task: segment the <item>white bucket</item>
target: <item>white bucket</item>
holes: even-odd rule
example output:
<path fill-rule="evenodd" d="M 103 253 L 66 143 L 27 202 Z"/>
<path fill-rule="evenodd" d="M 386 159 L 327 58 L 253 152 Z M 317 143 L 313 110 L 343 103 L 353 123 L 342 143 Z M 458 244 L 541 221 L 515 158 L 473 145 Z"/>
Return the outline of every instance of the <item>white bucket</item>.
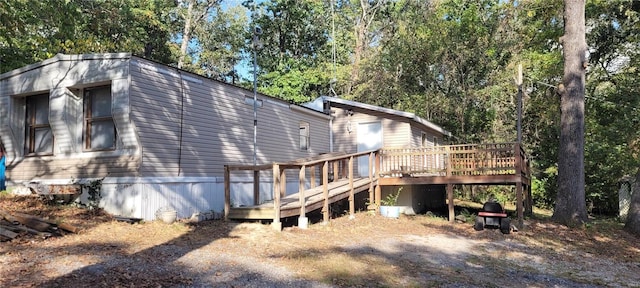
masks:
<path fill-rule="evenodd" d="M 164 211 L 160 211 L 156 213 L 156 218 L 159 219 L 165 223 L 170 224 L 171 224 L 176 221 L 177 217 L 177 211 L 175 210 L 168 210 Z"/>

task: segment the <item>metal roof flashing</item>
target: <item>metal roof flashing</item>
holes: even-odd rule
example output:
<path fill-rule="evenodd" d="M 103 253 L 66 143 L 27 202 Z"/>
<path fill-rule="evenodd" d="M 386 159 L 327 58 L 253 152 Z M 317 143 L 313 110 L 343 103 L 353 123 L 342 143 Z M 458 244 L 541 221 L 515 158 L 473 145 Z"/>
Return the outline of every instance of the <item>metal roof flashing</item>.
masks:
<path fill-rule="evenodd" d="M 447 131 L 441 127 L 410 112 L 401 111 L 397 110 L 373 105 L 329 96 L 320 96 L 312 101 L 304 104 L 303 106 L 322 112 L 325 102 L 336 103 L 378 112 L 404 117 L 445 135 L 451 138 L 451 132 Z"/>
<path fill-rule="evenodd" d="M 58 62 L 67 61 L 89 60 L 108 59 L 128 59 L 133 56 L 129 53 L 107 53 L 85 54 L 67 54 L 57 53 L 54 57 L 50 58 L 31 64 L 0 74 L 0 80 L 8 78 L 45 66 Z"/>

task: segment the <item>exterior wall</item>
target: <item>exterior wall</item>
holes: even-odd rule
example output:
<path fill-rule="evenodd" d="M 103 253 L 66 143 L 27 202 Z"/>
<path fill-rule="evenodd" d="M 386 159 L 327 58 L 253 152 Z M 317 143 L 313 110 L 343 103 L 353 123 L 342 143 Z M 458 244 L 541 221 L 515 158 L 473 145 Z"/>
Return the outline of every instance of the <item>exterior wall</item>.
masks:
<path fill-rule="evenodd" d="M 408 147 L 410 144 L 411 136 L 410 125 L 405 118 L 385 113 L 349 107 L 343 105 L 335 104 L 335 107 L 331 107 L 332 115 L 334 115 L 333 128 L 334 151 L 343 151 L 347 153 L 352 153 L 357 151 L 357 128 L 359 123 L 381 122 L 383 137 L 382 141 L 384 147 Z M 353 116 L 346 115 L 349 109 L 353 111 Z"/>
<path fill-rule="evenodd" d="M 412 132 L 409 120 L 403 117 L 386 113 L 342 105 L 333 103 L 336 107 L 331 107 L 332 114 L 334 118 L 332 126 L 333 131 L 334 151 L 343 151 L 347 153 L 352 153 L 357 152 L 357 131 L 359 123 L 381 122 L 382 130 L 382 138 L 383 147 L 411 147 L 412 143 Z M 359 173 L 357 161 L 354 165 L 354 173 Z M 346 111 L 352 110 L 353 114 L 350 117 Z"/>
<path fill-rule="evenodd" d="M 438 145 L 443 145 L 443 135 L 430 129 L 423 127 L 417 124 L 411 124 L 411 147 L 422 147 L 422 136 L 424 132 L 427 136 L 425 148 L 427 147 L 431 147 L 435 146 L 434 137 L 437 138 Z"/>
<path fill-rule="evenodd" d="M 123 175 L 135 176 L 139 163 L 137 141 L 129 139 L 133 134 L 134 129 L 133 124 L 127 121 L 128 105 L 112 105 L 112 112 L 119 139 L 115 151 L 83 151 L 82 96 L 78 92 L 81 88 L 99 85 L 111 85 L 114 99 L 128 99 L 128 54 L 99 54 L 97 55 L 60 55 L 48 60 L 0 75 L 0 137 L 7 150 L 7 176 L 9 183 L 23 183 L 45 179 L 55 179 L 59 182 L 65 181 L 69 183 L 75 179 L 88 177 L 99 178 L 108 175 L 114 176 Z M 49 121 L 54 138 L 53 155 L 47 156 L 25 156 L 25 102 L 25 97 L 42 93 L 49 93 Z"/>
<path fill-rule="evenodd" d="M 131 99 L 132 107 L 132 117 L 137 126 L 144 149 L 143 154 L 142 175 L 146 177 L 173 177 L 177 176 L 198 177 L 223 177 L 223 165 L 253 165 L 253 104 L 244 102 L 246 97 L 253 98 L 253 92 L 176 70 L 162 65 L 136 58 L 132 63 Z M 328 117 L 316 112 L 303 108 L 297 108 L 285 102 L 259 95 L 258 99 L 262 102 L 262 107 L 258 108 L 257 157 L 257 164 L 286 161 L 329 152 L 329 140 Z M 299 123 L 302 121 L 310 124 L 310 148 L 306 151 L 299 151 Z"/>

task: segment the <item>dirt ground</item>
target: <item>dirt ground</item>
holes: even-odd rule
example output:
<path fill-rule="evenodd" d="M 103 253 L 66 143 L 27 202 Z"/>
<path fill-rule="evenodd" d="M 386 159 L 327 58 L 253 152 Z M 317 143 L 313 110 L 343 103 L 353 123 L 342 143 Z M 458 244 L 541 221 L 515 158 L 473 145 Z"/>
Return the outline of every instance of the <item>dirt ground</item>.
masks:
<path fill-rule="evenodd" d="M 31 197 L 1 196 L 0 208 L 6 211 L 26 213 L 77 226 L 82 231 L 48 238 L 24 234 L 11 241 L 0 243 L 0 287 L 356 287 L 640 287 L 640 240 L 620 229 L 621 225 L 611 221 L 594 221 L 582 228 L 571 229 L 543 220 L 526 220 L 524 229 L 505 235 L 496 230 L 473 231 L 471 223 L 450 224 L 443 218 L 423 215 L 390 219 L 364 212 L 356 214 L 355 220 L 345 216 L 332 219 L 329 224 L 312 224 L 306 231 L 291 226 L 278 233 L 265 224 L 228 222 L 217 220 L 194 223 L 180 222 L 168 225 L 158 221 L 133 224 L 115 221 L 111 216 L 68 206 L 48 206 Z"/>

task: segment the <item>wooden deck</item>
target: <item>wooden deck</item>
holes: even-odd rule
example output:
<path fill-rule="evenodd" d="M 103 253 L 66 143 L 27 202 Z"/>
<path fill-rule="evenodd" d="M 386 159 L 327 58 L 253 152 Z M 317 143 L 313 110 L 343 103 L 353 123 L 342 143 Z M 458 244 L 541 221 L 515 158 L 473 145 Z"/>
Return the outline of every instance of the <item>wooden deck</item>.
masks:
<path fill-rule="evenodd" d="M 514 185 L 516 189 L 516 210 L 519 228 L 523 226 L 524 214 L 532 214 L 532 203 L 530 165 L 528 157 L 519 143 L 497 143 L 493 144 L 477 144 L 451 145 L 423 148 L 384 148 L 380 150 L 381 168 L 377 185 L 391 185 L 442 184 L 446 185 L 450 221 L 454 220 L 453 191 L 453 185 Z"/>
<path fill-rule="evenodd" d="M 351 154 L 335 153 L 283 163 L 255 166 L 225 166 L 225 219 L 272 219 L 275 229 L 281 229 L 281 217 L 301 216 L 299 226 L 306 226 L 306 212 L 322 208 L 324 221 L 329 221 L 329 204 L 349 198 L 350 214 L 354 215 L 354 194 L 369 191 L 369 200 L 379 208 L 381 196 L 380 186 L 391 185 L 435 184 L 446 185 L 450 221 L 454 220 L 453 193 L 453 186 L 473 184 L 494 185 L 516 185 L 516 207 L 518 218 L 518 226 L 522 226 L 524 212 L 530 213 L 532 208 L 530 187 L 531 183 L 529 160 L 519 143 L 499 143 L 495 144 L 452 145 L 424 148 L 388 148 Z M 230 181 L 231 173 L 236 171 L 253 171 L 254 179 L 254 206 L 230 207 Z M 259 171 L 271 170 L 273 174 L 273 192 L 271 201 L 261 203 L 259 199 Z M 286 170 L 298 170 L 299 189 L 294 193 L 286 193 Z M 368 175 L 355 175 L 354 158 L 369 156 Z M 320 185 L 316 187 L 316 174 L 321 178 Z M 319 173 L 315 173 L 317 168 L 321 169 Z"/>

